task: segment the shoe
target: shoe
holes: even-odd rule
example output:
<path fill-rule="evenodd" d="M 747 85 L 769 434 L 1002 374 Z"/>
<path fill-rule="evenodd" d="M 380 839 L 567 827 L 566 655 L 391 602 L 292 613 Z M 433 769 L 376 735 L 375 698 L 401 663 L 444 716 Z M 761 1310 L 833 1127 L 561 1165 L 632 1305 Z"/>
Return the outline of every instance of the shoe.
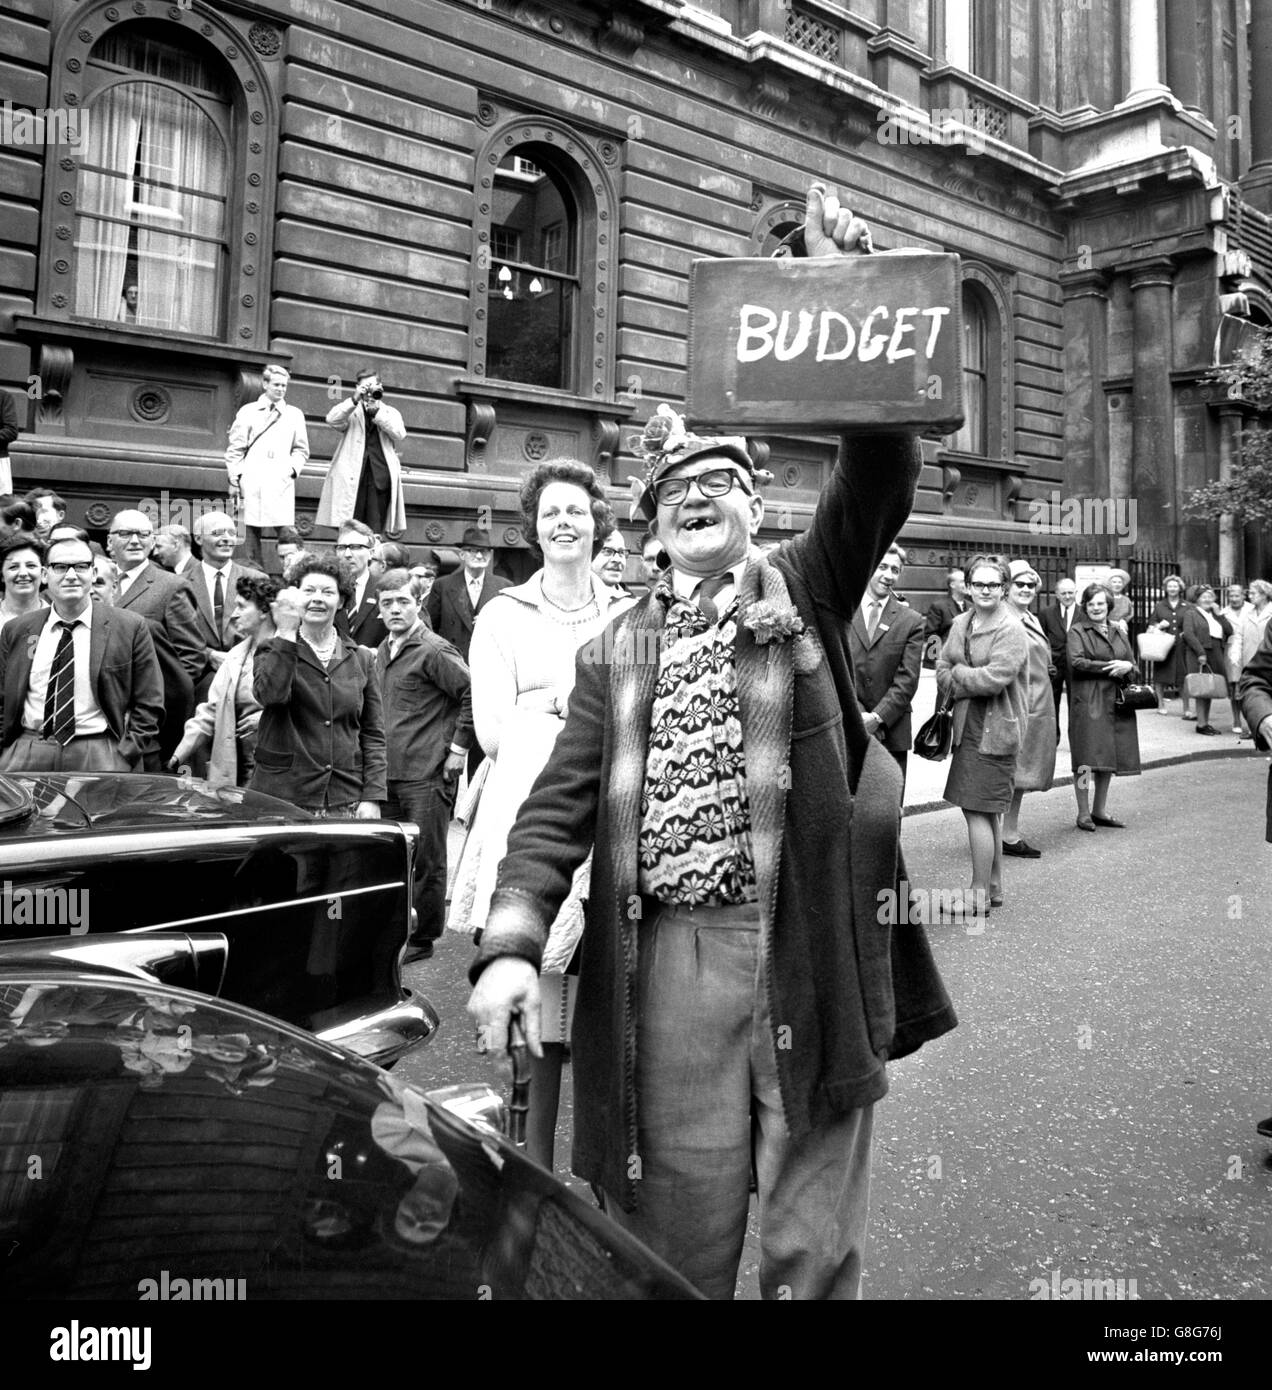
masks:
<path fill-rule="evenodd" d="M 1001 892 L 995 894 L 991 892 L 989 899 L 989 906 L 992 908 L 1002 907 L 1004 903 L 1004 898 Z"/>
<path fill-rule="evenodd" d="M 1194 721 L 1197 717 L 1195 713 L 1185 713 L 1181 716 L 1184 721 Z"/>
<path fill-rule="evenodd" d="M 1089 815 L 1085 816 L 1079 816 L 1076 821 L 1076 825 L 1078 829 L 1094 833 L 1096 827 L 1093 818 Z"/>
<path fill-rule="evenodd" d="M 1004 840 L 1001 845 L 1003 854 L 1014 857 L 1037 858 L 1041 857 L 1041 851 L 1031 846 L 1023 838 L 1011 842 Z"/>
<path fill-rule="evenodd" d="M 432 940 L 427 939 L 419 941 L 408 940 L 406 951 L 402 959 L 402 964 L 408 964 L 421 960 L 430 959 L 434 953 L 434 944 Z"/>
<path fill-rule="evenodd" d="M 1240 727 L 1235 727 L 1231 730 L 1234 736 L 1239 739 L 1245 737 L 1244 729 Z"/>
<path fill-rule="evenodd" d="M 1170 713 L 1167 707 L 1167 703 L 1164 699 L 1157 711 L 1159 715 L 1166 716 Z"/>
<path fill-rule="evenodd" d="M 1256 1132 L 1261 1136 L 1267 1138 L 1272 1139 L 1272 1116 L 1256 1124 Z"/>
<path fill-rule="evenodd" d="M 1198 724 L 1195 731 L 1196 733 L 1209 736 L 1217 735 L 1218 731 L 1211 725 L 1207 724 Z"/>
<path fill-rule="evenodd" d="M 1125 824 L 1116 819 L 1104 816 L 1095 815 L 1093 814 L 1091 818 L 1094 825 L 1109 828 L 1125 828 Z"/>

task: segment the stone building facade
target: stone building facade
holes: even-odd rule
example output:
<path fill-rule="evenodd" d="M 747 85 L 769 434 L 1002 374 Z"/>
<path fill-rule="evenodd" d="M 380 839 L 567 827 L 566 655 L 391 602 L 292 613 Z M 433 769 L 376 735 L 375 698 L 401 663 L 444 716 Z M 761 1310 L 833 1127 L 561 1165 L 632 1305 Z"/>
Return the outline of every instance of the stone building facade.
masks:
<path fill-rule="evenodd" d="M 1272 558 L 1261 536 L 1188 519 L 1180 500 L 1238 457 L 1245 405 L 1219 396 L 1204 375 L 1252 323 L 1272 319 L 1272 6 L 1227 0 L 629 0 L 615 5 L 518 0 L 388 0 L 371 8 L 296 0 L 3 0 L 5 121 L 0 158 L 0 383 L 20 397 L 25 430 L 10 451 L 16 488 L 51 483 L 94 528 L 127 499 L 150 499 L 174 519 L 224 495 L 224 435 L 238 403 L 255 397 L 265 363 L 283 361 L 310 426 L 311 461 L 298 486 L 301 529 L 311 527 L 326 464 L 338 440 L 322 419 L 364 364 L 377 365 L 409 431 L 402 451 L 411 543 L 450 547 L 476 518 L 489 525 L 505 571 L 529 569 L 515 504 L 518 480 L 538 459 L 564 453 L 592 461 L 623 500 L 635 436 L 656 402 L 685 398 L 688 271 L 693 258 L 766 253 L 795 223 L 811 176 L 837 184 L 872 224 L 877 245 L 952 250 L 962 257 L 967 423 L 957 437 L 926 441 L 922 486 L 907 529 L 912 593 L 939 590 L 946 560 L 989 546 L 1065 564 L 1078 547 L 1116 559 L 1147 545 L 1194 574 L 1266 573 Z M 764 439 L 773 475 L 766 539 L 805 525 L 833 455 L 829 439 Z M 1116 501 L 1134 502 L 1135 536 L 1106 534 Z"/>

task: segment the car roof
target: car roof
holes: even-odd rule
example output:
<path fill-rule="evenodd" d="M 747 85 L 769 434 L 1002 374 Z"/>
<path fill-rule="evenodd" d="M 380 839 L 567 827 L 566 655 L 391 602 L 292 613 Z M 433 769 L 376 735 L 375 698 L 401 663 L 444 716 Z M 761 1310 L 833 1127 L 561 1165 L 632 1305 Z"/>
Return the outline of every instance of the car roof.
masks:
<path fill-rule="evenodd" d="M 0 775 L 0 839 L 79 833 L 97 828 L 116 830 L 132 827 L 151 830 L 166 819 L 183 824 L 245 825 L 311 821 L 311 814 L 281 800 L 242 788 L 210 785 L 200 779 L 133 773 L 54 773 L 10 772 Z"/>

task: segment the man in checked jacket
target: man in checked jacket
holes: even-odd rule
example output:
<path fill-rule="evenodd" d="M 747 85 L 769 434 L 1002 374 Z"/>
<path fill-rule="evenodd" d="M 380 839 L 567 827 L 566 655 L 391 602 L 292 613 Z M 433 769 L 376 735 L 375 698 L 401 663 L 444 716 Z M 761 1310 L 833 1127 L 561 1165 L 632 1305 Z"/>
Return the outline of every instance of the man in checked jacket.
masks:
<path fill-rule="evenodd" d="M 882 926 L 879 893 L 899 891 L 900 768 L 863 729 L 845 636 L 870 574 L 907 517 L 922 461 L 914 438 L 897 434 L 858 438 L 842 451 L 809 530 L 765 556 L 752 544 L 765 510 L 743 439 L 693 437 L 665 406 L 646 431 L 645 508 L 672 563 L 650 594 L 580 652 L 566 726 L 514 825 L 471 977 L 476 985 L 470 1007 L 486 1046 L 502 1047 L 511 1012 L 522 1011 L 532 1051 L 539 1045 L 537 964 L 548 928 L 578 866 L 595 842 L 574 1032 L 575 1116 L 574 1171 L 605 1190 L 608 1210 L 712 1298 L 732 1297 L 746 1227 L 753 1156 L 760 1196 L 761 1295 L 772 1298 L 855 1298 L 859 1291 L 868 1199 L 872 1107 L 887 1091 L 885 1064 L 954 1027 L 955 1018 L 920 928 Z M 809 191 L 803 243 L 810 256 L 868 250 L 868 229 L 817 184 Z"/>

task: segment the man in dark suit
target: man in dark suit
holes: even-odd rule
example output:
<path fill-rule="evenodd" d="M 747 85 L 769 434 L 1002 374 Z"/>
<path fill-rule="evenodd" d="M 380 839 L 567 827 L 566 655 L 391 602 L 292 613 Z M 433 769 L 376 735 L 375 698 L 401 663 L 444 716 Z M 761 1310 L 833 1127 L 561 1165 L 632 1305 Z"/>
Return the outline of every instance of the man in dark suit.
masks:
<path fill-rule="evenodd" d="M 488 532 L 472 526 L 464 532 L 460 549 L 461 567 L 435 582 L 426 600 L 426 611 L 434 631 L 456 648 L 467 663 L 475 618 L 495 594 L 508 586 L 508 581 L 494 575 L 489 568 L 493 554 Z"/>
<path fill-rule="evenodd" d="M 1039 615 L 1039 621 L 1051 647 L 1052 663 L 1056 673 L 1051 680 L 1055 707 L 1057 714 L 1056 726 L 1058 743 L 1060 728 L 1059 710 L 1061 693 L 1068 691 L 1070 686 L 1067 638 L 1069 629 L 1076 614 L 1076 585 L 1072 579 L 1063 576 L 1055 585 L 1055 601 L 1043 608 Z"/>
<path fill-rule="evenodd" d="M 337 555 L 347 566 L 353 579 L 354 591 L 350 605 L 338 609 L 335 620 L 336 629 L 362 646 L 377 649 L 387 636 L 388 631 L 381 617 L 374 591 L 374 579 L 369 565 L 376 544 L 375 535 L 365 523 L 352 519 L 341 525 L 336 544 Z"/>
<path fill-rule="evenodd" d="M 919 682 L 925 634 L 925 620 L 907 605 L 899 603 L 893 592 L 907 555 L 895 542 L 879 562 L 850 624 L 848 638 L 857 696 L 861 706 L 866 732 L 878 738 L 901 766 L 903 794 L 908 752 L 912 742 L 911 707 Z"/>
<path fill-rule="evenodd" d="M 169 573 L 149 559 L 155 542 L 151 520 L 142 512 L 129 510 L 115 515 L 108 537 L 108 549 L 120 572 L 120 585 L 114 606 L 140 616 L 150 624 L 163 677 L 165 714 L 160 732 L 158 748 L 145 753 L 145 770 L 160 772 L 183 736 L 185 722 L 193 711 L 194 693 L 209 667 L 207 646 L 199 633 L 192 590 L 187 580 Z"/>
<path fill-rule="evenodd" d="M 189 583 L 196 605 L 195 614 L 200 636 L 207 648 L 208 668 L 195 690 L 196 701 L 204 699 L 214 673 L 224 660 L 226 653 L 238 640 L 233 621 L 238 579 L 246 575 L 261 572 L 233 561 L 233 553 L 240 542 L 233 519 L 225 512 L 207 512 L 195 521 L 195 537 L 200 544 L 201 556 L 178 573 Z"/>
<path fill-rule="evenodd" d="M 91 600 L 94 557 L 86 541 L 68 537 L 49 545 L 43 574 L 52 606 L 9 621 L 0 634 L 0 689 L 3 701 L 0 770 L 95 771 L 138 770 L 155 743 L 164 709 L 160 670 L 146 620 Z"/>
<path fill-rule="evenodd" d="M 497 593 L 508 586 L 508 581 L 494 575 L 490 568 L 493 553 L 488 531 L 471 526 L 463 534 L 460 550 L 461 567 L 435 582 L 425 601 L 425 612 L 434 632 L 457 649 L 467 664 L 476 616 Z M 485 756 L 475 739 L 468 757 L 468 772 L 470 779 Z"/>
<path fill-rule="evenodd" d="M 947 571 L 947 596 L 935 600 L 926 612 L 926 638 L 924 652 L 924 664 L 933 669 L 938 656 L 955 618 L 968 608 L 970 601 L 967 596 L 965 585 L 965 571 L 960 567 L 953 567 Z"/>
<path fill-rule="evenodd" d="M 185 577 L 197 567 L 198 561 L 193 555 L 191 534 L 185 526 L 178 523 L 161 526 L 156 530 L 152 558 L 155 562 L 171 572 Z"/>

